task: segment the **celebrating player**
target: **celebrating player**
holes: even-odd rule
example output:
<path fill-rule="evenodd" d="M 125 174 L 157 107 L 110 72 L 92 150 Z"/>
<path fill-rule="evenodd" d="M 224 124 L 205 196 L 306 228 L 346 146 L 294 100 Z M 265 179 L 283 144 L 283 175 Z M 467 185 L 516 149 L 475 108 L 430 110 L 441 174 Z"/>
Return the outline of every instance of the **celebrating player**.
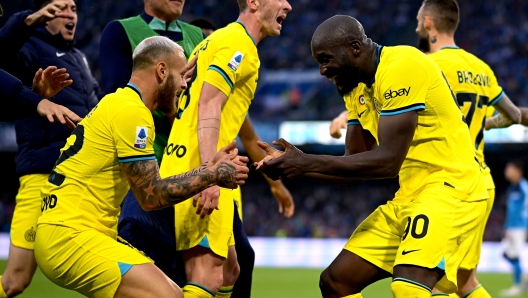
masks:
<path fill-rule="evenodd" d="M 521 114 L 519 110 L 510 100 L 499 85 L 493 72 L 488 65 L 475 56 L 456 46 L 454 36 L 459 20 L 459 8 L 456 0 L 425 0 L 422 5 L 417 15 L 418 24 L 416 31 L 419 37 L 419 46 L 425 52 L 437 63 L 446 77 L 465 116 L 470 132 L 471 138 L 489 196 L 487 211 L 481 223 L 480 233 L 469 253 L 464 259 L 457 274 L 458 284 L 458 297 L 491 297 L 479 283 L 476 277 L 476 268 L 479 262 L 481 249 L 485 227 L 495 199 L 495 186 L 489 169 L 484 160 L 484 141 L 483 136 L 487 107 L 494 107 L 511 123 L 519 123 L 521 119 Z"/>
<path fill-rule="evenodd" d="M 86 117 L 78 126 L 68 140 L 42 191 L 41 216 L 38 223 L 38 232 L 35 242 L 35 257 L 42 272 L 56 284 L 90 297 L 183 297 L 181 289 L 158 269 L 149 258 L 116 237 L 115 227 L 121 204 L 129 185 L 144 210 L 153 210 L 172 206 L 213 185 L 232 188 L 244 183 L 248 170 L 244 163 L 248 159 L 236 156 L 236 151 L 229 153 L 236 146 L 234 142 L 222 149 L 211 160 L 183 174 L 162 179 L 159 175 L 153 147 L 154 137 L 154 126 L 152 112 L 158 109 L 170 113 L 175 109 L 175 95 L 187 86 L 183 75 L 191 65 L 186 66 L 182 48 L 166 37 L 152 37 L 146 39 L 138 45 L 133 54 L 133 72 L 129 83 L 126 87 L 106 96 Z"/>
<path fill-rule="evenodd" d="M 282 26 L 282 22 L 291 8 L 287 0 L 239 0 L 240 14 L 238 21 L 218 30 L 209 36 L 197 46 L 192 55 L 199 55 L 195 75 L 180 98 L 178 114 L 172 128 L 160 171 L 162 177 L 178 174 L 189 170 L 212 158 L 217 149 L 227 144 L 236 137 L 246 116 L 256 88 L 260 63 L 256 46 L 266 35 L 279 36 Z M 229 297 L 239 272 L 233 237 L 234 198 L 236 194 L 234 191 L 213 187 L 204 191 L 192 201 L 187 201 L 175 207 L 177 249 L 183 251 L 183 255 L 188 283 L 183 289 L 186 298 L 193 297 Z M 197 209 L 192 203 L 199 205 Z M 220 210 L 212 212 L 216 207 Z"/>
<path fill-rule="evenodd" d="M 392 275 L 391 289 L 394 297 L 431 297 L 431 291 L 434 286 L 443 291 L 456 292 L 456 273 L 463 258 L 469 250 L 479 231 L 479 220 L 486 211 L 487 195 L 464 118 L 438 66 L 417 49 L 405 46 L 391 47 L 379 46 L 366 36 L 362 26 L 356 19 L 346 16 L 334 16 L 321 24 L 313 35 L 311 53 L 320 66 L 321 74 L 332 80 L 351 109 L 346 139 L 346 155 L 342 157 L 309 155 L 303 153 L 284 140 L 276 142 L 286 149 L 280 156 L 264 162 L 260 168 L 270 179 L 303 177 L 332 182 L 347 182 L 356 180 L 389 178 L 399 175 L 400 187 L 393 200 L 377 208 L 354 232 L 342 252 L 321 275 L 320 285 L 323 297 L 361 297 L 361 291 L 369 284 Z M 363 88 L 364 94 L 352 98 L 354 88 Z M 277 155 L 275 150 L 266 145 L 267 152 Z M 378 146 L 376 150 L 370 150 L 375 142 Z"/>

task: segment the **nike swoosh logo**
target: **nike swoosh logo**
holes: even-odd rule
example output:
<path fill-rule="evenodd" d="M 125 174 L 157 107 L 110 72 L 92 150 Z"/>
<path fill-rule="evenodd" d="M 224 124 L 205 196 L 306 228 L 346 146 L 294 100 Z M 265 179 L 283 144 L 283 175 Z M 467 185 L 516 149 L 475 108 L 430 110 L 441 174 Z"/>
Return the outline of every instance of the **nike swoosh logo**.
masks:
<path fill-rule="evenodd" d="M 407 251 L 403 250 L 402 253 L 402 255 L 404 255 L 414 252 L 419 251 L 422 249 L 418 249 L 414 250 L 411 250 Z"/>
<path fill-rule="evenodd" d="M 364 111 L 359 114 L 358 115 L 359 118 L 361 118 L 361 117 L 366 111 L 367 110 Z"/>
<path fill-rule="evenodd" d="M 67 53 L 62 53 L 56 52 L 56 56 L 59 57 L 61 57 L 65 55 Z"/>

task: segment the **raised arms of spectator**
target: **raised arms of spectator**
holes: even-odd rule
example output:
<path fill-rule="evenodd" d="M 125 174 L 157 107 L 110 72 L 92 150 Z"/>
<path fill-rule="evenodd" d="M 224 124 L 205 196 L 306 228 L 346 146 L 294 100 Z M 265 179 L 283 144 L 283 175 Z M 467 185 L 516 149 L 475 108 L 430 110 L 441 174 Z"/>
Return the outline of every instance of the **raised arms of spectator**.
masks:
<path fill-rule="evenodd" d="M 239 132 L 240 139 L 249 156 L 252 160 L 257 161 L 264 159 L 266 156 L 266 152 L 260 148 L 257 142 L 260 140 L 255 130 L 249 117 L 246 117 Z M 275 181 L 263 175 L 270 187 L 271 192 L 279 204 L 279 213 L 283 214 L 285 217 L 289 218 L 293 215 L 295 207 L 292 196 L 288 190 L 280 180 Z"/>
<path fill-rule="evenodd" d="M 17 56 L 18 52 L 28 40 L 36 29 L 38 25 L 62 16 L 62 8 L 66 6 L 66 1 L 56 1 L 47 5 L 38 11 L 37 12 L 27 11 L 20 12 L 13 15 L 0 30 L 0 54 L 6 61 L 1 63 L 3 65 L 7 65 L 9 59 L 13 59 Z"/>

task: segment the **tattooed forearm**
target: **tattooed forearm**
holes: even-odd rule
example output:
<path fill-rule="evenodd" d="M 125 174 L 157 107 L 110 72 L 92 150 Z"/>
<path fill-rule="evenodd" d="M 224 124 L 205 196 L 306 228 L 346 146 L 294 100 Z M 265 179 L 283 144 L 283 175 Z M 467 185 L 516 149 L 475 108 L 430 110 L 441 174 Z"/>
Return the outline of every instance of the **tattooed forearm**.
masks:
<path fill-rule="evenodd" d="M 513 124 L 513 122 L 505 117 L 501 114 L 499 114 L 493 117 L 485 119 L 485 126 L 486 130 L 492 129 L 495 128 L 502 128 L 507 127 Z"/>
<path fill-rule="evenodd" d="M 122 168 L 127 178 L 130 187 L 143 209 L 148 210 L 154 210 L 170 206 L 179 203 L 212 186 L 217 184 L 224 187 L 232 187 L 236 186 L 236 170 L 234 166 L 226 162 L 222 162 L 216 166 L 210 166 L 206 163 L 188 172 L 182 174 L 161 179 L 159 175 L 159 169 L 157 163 L 153 159 L 148 161 L 142 161 L 122 163 Z"/>

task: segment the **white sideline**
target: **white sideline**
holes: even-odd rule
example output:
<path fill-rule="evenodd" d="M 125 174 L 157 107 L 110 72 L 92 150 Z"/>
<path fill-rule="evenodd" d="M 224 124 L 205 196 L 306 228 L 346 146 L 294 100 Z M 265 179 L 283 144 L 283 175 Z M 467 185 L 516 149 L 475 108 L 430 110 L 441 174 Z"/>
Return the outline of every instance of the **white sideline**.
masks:
<path fill-rule="evenodd" d="M 278 238 L 250 237 L 249 239 L 256 253 L 256 266 L 265 267 L 300 267 L 323 268 L 329 265 L 342 249 L 348 239 L 322 239 L 300 238 Z M 510 272 L 510 266 L 502 256 L 503 251 L 501 243 L 495 242 L 485 242 L 482 247 L 481 262 L 479 266 L 479 272 Z M 6 260 L 8 256 L 10 242 L 8 233 L 0 233 L 0 259 Z M 526 244 L 521 256 L 522 267 L 528 271 L 528 246 Z"/>

